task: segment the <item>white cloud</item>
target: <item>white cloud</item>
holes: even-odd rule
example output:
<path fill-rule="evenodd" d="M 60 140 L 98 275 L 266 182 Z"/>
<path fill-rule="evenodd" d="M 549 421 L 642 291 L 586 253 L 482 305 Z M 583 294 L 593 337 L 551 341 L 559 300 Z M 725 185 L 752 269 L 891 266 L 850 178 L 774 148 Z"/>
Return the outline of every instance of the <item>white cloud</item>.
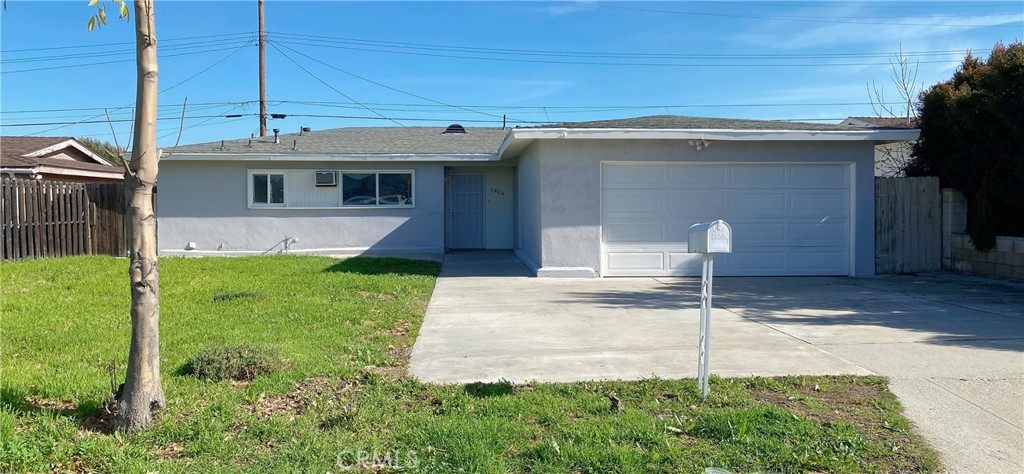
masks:
<path fill-rule="evenodd" d="M 885 43 L 892 44 L 948 35 L 982 28 L 1007 25 L 1024 22 L 1024 14 L 1005 14 L 1001 15 L 971 16 L 948 16 L 940 15 L 913 17 L 908 17 L 886 24 L 837 23 L 818 26 L 794 32 L 793 23 L 786 21 L 772 21 L 759 31 L 738 35 L 738 39 L 748 43 L 788 50 L 839 45 Z"/>
<path fill-rule="evenodd" d="M 575 1 L 569 1 L 564 3 L 550 4 L 545 8 L 550 17 L 556 17 L 583 11 L 592 11 L 594 7 L 592 5 L 597 2 L 593 0 L 579 0 Z"/>

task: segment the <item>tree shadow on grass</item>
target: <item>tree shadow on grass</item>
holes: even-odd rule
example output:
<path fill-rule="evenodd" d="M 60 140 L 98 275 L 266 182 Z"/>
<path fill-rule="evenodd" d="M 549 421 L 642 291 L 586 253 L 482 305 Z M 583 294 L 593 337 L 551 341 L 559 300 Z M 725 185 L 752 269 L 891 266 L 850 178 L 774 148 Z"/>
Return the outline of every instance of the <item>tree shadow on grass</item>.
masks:
<path fill-rule="evenodd" d="M 385 275 L 389 274 L 404 275 L 438 276 L 441 266 L 437 262 L 384 257 L 351 257 L 339 261 L 325 268 L 322 272 L 329 273 L 347 273 L 365 275 Z"/>
<path fill-rule="evenodd" d="M 464 385 L 465 392 L 469 395 L 480 398 L 510 395 L 514 393 L 515 388 L 511 382 L 502 380 L 502 381 L 491 383 L 477 382 Z"/>
<path fill-rule="evenodd" d="M 7 387 L 0 387 L 0 409 L 11 412 L 18 416 L 46 415 L 69 419 L 83 430 L 108 434 L 113 432 L 112 425 L 101 417 L 101 403 L 91 400 L 76 403 L 70 400 L 56 400 L 35 396 L 22 389 Z"/>

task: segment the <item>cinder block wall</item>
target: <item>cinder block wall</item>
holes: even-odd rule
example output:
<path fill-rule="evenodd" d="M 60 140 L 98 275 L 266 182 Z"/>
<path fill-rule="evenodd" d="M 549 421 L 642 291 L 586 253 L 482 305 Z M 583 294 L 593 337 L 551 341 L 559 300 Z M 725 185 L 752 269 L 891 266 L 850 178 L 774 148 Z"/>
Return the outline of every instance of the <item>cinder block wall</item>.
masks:
<path fill-rule="evenodd" d="M 966 233 L 967 211 L 967 203 L 965 197 L 954 189 L 942 189 L 942 196 L 942 266 L 944 270 L 956 271 L 981 275 L 1024 280 L 1024 237 L 1014 237 L 998 236 L 996 248 L 985 252 L 976 250 Z"/>

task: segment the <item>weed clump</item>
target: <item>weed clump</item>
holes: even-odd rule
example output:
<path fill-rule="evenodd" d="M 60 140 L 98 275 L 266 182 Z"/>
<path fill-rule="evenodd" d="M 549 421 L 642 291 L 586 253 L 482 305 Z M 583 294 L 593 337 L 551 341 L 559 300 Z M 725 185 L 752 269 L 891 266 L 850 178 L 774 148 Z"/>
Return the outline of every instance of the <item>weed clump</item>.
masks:
<path fill-rule="evenodd" d="M 244 344 L 237 345 L 211 345 L 204 348 L 186 362 L 182 372 L 200 379 L 218 381 L 224 380 L 247 381 L 253 380 L 258 376 L 270 374 L 286 367 L 287 363 L 276 350 Z"/>

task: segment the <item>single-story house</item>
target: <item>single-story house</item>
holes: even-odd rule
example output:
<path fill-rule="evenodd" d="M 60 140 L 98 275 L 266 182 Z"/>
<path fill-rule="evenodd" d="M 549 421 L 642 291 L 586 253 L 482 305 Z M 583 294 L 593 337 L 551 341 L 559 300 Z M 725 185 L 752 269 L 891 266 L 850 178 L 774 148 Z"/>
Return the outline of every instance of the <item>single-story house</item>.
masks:
<path fill-rule="evenodd" d="M 898 141 L 900 142 L 882 143 L 875 146 L 875 177 L 900 177 L 905 176 L 906 167 L 910 164 L 912 148 L 914 141 Z M 839 124 L 857 127 L 918 129 L 919 120 L 915 117 L 848 117 Z"/>
<path fill-rule="evenodd" d="M 1 136 L 0 141 L 0 174 L 11 178 L 81 182 L 90 182 L 111 183 L 123 181 L 123 170 L 94 153 L 73 137 Z"/>
<path fill-rule="evenodd" d="M 286 251 L 333 254 L 436 254 L 467 249 L 510 249 L 539 276 L 593 277 L 700 274 L 700 256 L 687 254 L 687 230 L 693 223 L 724 218 L 733 228 L 733 253 L 716 259 L 717 275 L 874 275 L 874 148 L 877 144 L 916 139 L 918 130 L 865 128 L 836 125 L 669 116 L 657 116 L 527 128 L 404 127 L 347 128 L 182 146 L 162 158 L 158 192 L 159 240 L 162 255 L 228 255 Z"/>

